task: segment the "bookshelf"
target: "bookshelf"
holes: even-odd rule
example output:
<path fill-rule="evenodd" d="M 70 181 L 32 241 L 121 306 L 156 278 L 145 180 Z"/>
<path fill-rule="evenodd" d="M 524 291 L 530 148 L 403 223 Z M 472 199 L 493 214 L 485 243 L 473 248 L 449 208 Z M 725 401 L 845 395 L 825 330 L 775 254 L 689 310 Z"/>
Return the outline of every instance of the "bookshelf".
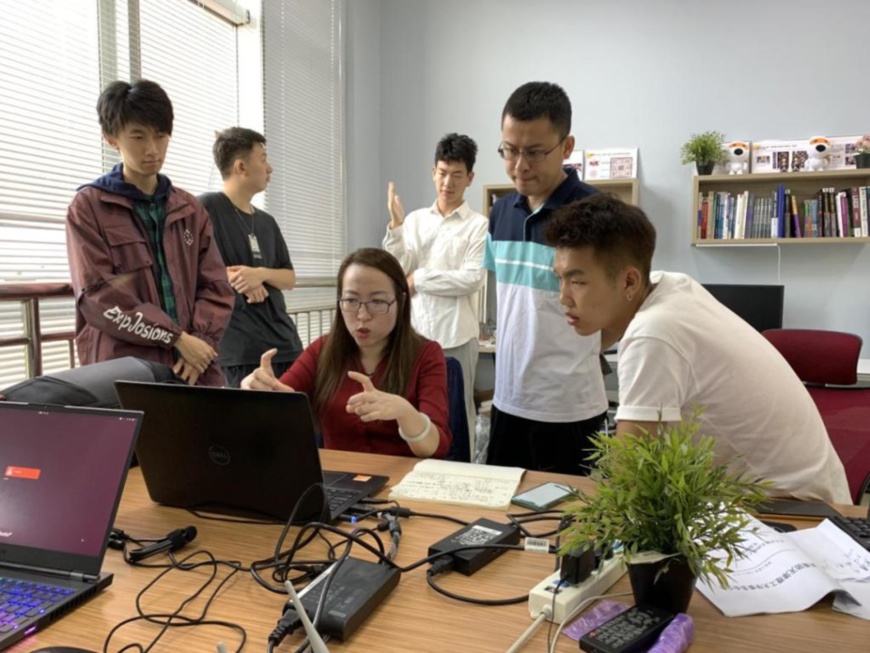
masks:
<path fill-rule="evenodd" d="M 639 187 L 637 178 L 625 179 L 589 180 L 584 182 L 603 192 L 613 193 L 622 200 L 634 205 L 638 205 Z M 512 184 L 494 184 L 484 186 L 483 214 L 488 217 L 495 201 L 501 197 L 516 190 Z"/>
<path fill-rule="evenodd" d="M 831 187 L 838 191 L 856 187 L 870 186 L 870 168 L 809 172 L 779 172 L 754 174 L 694 176 L 692 191 L 692 210 L 690 227 L 691 245 L 701 247 L 777 245 L 852 244 L 870 242 L 869 237 L 799 237 L 777 238 L 701 238 L 698 221 L 699 195 L 711 192 L 727 192 L 735 195 L 747 191 L 757 196 L 769 197 L 783 183 L 796 199 L 803 220 L 803 201 L 814 198 L 820 189 Z"/>

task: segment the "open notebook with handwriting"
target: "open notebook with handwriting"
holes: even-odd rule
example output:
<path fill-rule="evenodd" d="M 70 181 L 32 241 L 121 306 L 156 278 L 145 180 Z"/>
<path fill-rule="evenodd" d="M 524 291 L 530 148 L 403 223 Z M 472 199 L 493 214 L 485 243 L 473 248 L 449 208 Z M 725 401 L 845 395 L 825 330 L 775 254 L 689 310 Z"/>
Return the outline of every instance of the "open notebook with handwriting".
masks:
<path fill-rule="evenodd" d="M 521 468 L 496 466 L 430 459 L 426 459 L 417 463 L 412 471 L 405 476 L 400 483 L 392 488 L 390 498 L 394 500 L 407 499 L 454 504 L 479 506 L 498 509 L 507 509 L 516 491 L 525 470 Z"/>

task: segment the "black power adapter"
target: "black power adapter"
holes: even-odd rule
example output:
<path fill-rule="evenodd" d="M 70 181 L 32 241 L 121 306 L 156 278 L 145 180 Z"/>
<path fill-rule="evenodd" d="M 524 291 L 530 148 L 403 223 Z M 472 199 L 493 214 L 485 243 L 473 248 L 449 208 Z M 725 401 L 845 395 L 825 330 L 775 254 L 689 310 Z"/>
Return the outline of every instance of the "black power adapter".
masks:
<path fill-rule="evenodd" d="M 518 544 L 520 537 L 519 529 L 515 525 L 498 523 L 487 519 L 481 518 L 429 547 L 428 555 L 443 554 L 452 558 L 454 570 L 467 576 L 475 573 L 505 551 L 505 549 L 491 548 L 472 549 L 460 551 L 454 551 L 458 548 L 479 545 L 510 544 Z"/>
<path fill-rule="evenodd" d="M 317 627 L 318 631 L 344 641 L 354 632 L 398 584 L 400 572 L 395 568 L 354 558 L 347 558 L 340 564 L 329 587 Z M 309 617 L 314 617 L 325 584 L 326 574 L 322 575 L 307 587 L 300 599 Z"/>
<path fill-rule="evenodd" d="M 561 558 L 560 571 L 560 579 L 572 585 L 578 585 L 589 577 L 597 566 L 598 562 L 598 555 L 593 545 L 586 545 L 588 546 L 573 549 L 569 551 Z"/>

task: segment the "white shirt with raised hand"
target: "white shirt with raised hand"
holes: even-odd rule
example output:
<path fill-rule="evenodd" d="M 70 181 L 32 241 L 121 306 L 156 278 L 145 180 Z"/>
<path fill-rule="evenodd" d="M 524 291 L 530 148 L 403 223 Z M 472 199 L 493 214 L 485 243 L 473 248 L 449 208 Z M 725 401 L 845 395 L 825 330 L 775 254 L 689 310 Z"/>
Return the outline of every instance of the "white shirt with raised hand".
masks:
<path fill-rule="evenodd" d="M 416 293 L 412 299 L 412 323 L 417 332 L 447 348 L 458 347 L 478 336 L 477 292 L 483 285 L 486 273 L 483 263 L 488 223 L 484 216 L 474 211 L 464 202 L 448 216 L 441 216 L 436 203 L 430 207 L 414 211 L 406 216 L 402 225 L 392 229 L 388 227 L 382 246 L 398 259 L 407 275 L 413 274 Z"/>

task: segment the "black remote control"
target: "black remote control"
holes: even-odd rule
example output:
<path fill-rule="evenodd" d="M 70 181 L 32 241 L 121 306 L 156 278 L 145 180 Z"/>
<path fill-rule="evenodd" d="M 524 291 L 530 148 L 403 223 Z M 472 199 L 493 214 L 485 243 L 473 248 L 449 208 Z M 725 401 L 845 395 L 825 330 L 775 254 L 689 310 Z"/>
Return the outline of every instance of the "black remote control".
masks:
<path fill-rule="evenodd" d="M 634 606 L 589 632 L 580 639 L 580 649 L 590 653 L 633 653 L 646 650 L 654 644 L 658 636 L 675 615 L 657 608 Z"/>
<path fill-rule="evenodd" d="M 849 535 L 865 549 L 870 551 L 870 519 L 858 517 L 835 516 L 828 518 L 838 527 Z"/>

